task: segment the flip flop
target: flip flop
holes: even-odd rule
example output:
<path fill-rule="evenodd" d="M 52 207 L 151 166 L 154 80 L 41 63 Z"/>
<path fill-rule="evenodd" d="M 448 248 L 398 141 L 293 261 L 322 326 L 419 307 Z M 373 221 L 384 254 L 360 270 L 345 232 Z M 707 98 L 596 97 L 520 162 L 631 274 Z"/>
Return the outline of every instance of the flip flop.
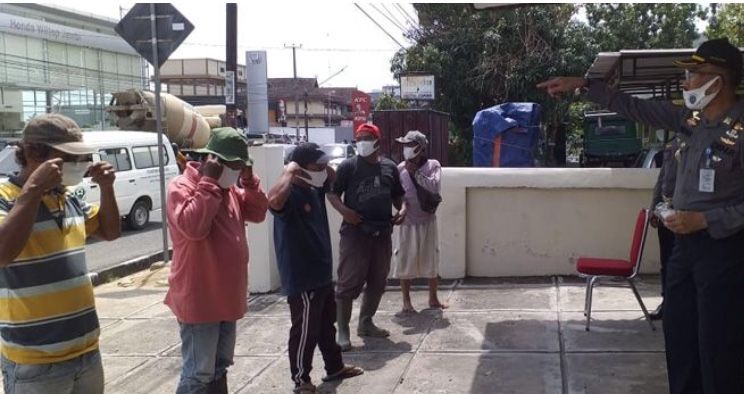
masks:
<path fill-rule="evenodd" d="M 322 380 L 324 382 L 329 382 L 333 381 L 346 379 L 358 376 L 364 373 L 364 369 L 351 365 L 345 365 L 341 370 L 333 374 L 323 377 Z"/>

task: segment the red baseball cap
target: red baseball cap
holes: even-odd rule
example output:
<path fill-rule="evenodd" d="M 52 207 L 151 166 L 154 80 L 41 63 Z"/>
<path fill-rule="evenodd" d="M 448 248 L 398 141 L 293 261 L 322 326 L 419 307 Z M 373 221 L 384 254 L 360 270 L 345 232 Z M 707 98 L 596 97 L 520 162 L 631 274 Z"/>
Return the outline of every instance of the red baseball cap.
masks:
<path fill-rule="evenodd" d="M 360 133 L 367 132 L 379 139 L 381 138 L 381 132 L 379 128 L 375 125 L 370 123 L 364 123 L 366 124 L 361 124 L 356 130 L 354 134 L 356 138 Z"/>

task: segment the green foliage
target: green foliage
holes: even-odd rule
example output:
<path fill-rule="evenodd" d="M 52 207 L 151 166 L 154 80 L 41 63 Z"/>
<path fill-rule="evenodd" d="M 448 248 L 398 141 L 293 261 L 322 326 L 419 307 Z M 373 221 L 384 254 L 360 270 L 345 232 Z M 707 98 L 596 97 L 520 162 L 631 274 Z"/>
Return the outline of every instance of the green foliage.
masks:
<path fill-rule="evenodd" d="M 584 132 L 583 127 L 583 123 L 584 113 L 590 110 L 598 109 L 596 104 L 586 101 L 578 101 L 573 103 L 569 106 L 566 118 L 567 120 L 567 150 L 569 154 L 578 155 L 582 149 L 583 137 Z"/>
<path fill-rule="evenodd" d="M 573 42 L 580 45 L 562 45 L 568 32 L 587 32 L 571 19 L 576 6 L 565 4 L 527 6 L 504 10 L 475 11 L 470 4 L 416 4 L 421 29 L 410 32 L 410 37 L 417 43 L 406 51 L 400 51 L 392 60 L 392 70 L 396 77 L 401 73 L 421 71 L 433 74 L 437 82 L 437 96 L 434 103 L 434 108 L 451 113 L 453 128 L 453 144 L 470 150 L 472 135 L 471 123 L 477 110 L 508 101 L 541 101 L 549 114 L 559 107 L 565 109 L 566 103 L 553 100 L 547 101 L 535 85 L 552 75 L 581 72 L 587 68 L 592 58 L 592 51 L 578 38 Z"/>
<path fill-rule="evenodd" d="M 707 29 L 706 34 L 711 39 L 716 38 L 727 37 L 732 44 L 739 47 L 744 47 L 744 4 L 740 3 L 727 3 L 720 5 L 720 10 L 717 14 L 715 24 L 712 20 Z"/>
<path fill-rule="evenodd" d="M 694 23 L 696 17 L 704 17 L 703 10 L 695 4 L 586 4 L 587 24 L 574 18 L 578 7 L 572 4 L 541 4 L 476 11 L 470 4 L 415 4 L 420 27 L 407 33 L 415 45 L 397 53 L 391 61 L 391 70 L 397 77 L 404 72 L 426 72 L 434 75 L 437 82 L 437 93 L 433 108 L 452 114 L 451 143 L 452 163 L 467 164 L 471 155 L 472 121 L 477 111 L 504 102 L 537 102 L 543 106 L 543 120 L 550 136 L 556 125 L 567 122 L 574 125 L 581 117 L 578 111 L 568 111 L 572 101 L 550 99 L 534 85 L 554 75 L 584 75 L 598 52 L 624 49 L 690 47 L 698 35 Z M 581 129 L 571 126 L 568 140 L 577 139 L 570 135 Z"/>
<path fill-rule="evenodd" d="M 588 23 L 592 30 L 592 36 L 600 51 L 618 51 L 622 49 L 684 48 L 690 48 L 693 41 L 699 37 L 695 27 L 695 18 L 705 18 L 705 12 L 698 4 L 680 3 L 642 3 L 604 4 L 585 4 Z"/>
<path fill-rule="evenodd" d="M 384 110 L 391 110 L 408 109 L 408 104 L 404 101 L 387 93 L 383 93 L 380 97 L 375 107 L 375 111 Z"/>

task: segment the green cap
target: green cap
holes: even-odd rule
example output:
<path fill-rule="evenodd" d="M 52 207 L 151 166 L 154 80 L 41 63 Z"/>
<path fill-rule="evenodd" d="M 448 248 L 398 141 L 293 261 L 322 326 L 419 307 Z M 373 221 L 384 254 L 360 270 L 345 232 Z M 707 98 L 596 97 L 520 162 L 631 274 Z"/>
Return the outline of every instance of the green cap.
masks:
<path fill-rule="evenodd" d="M 207 144 L 204 148 L 195 150 L 195 152 L 205 154 L 212 154 L 226 162 L 242 161 L 248 166 L 252 166 L 253 162 L 248 152 L 248 148 L 247 139 L 236 129 L 230 127 L 214 128 Z"/>

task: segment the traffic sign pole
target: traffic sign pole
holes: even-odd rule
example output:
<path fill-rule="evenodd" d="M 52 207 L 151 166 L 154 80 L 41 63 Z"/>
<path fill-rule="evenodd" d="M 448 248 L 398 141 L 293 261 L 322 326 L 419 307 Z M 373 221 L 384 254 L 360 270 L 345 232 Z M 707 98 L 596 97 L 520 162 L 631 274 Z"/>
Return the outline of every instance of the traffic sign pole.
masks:
<path fill-rule="evenodd" d="M 156 125 L 158 145 L 158 161 L 160 181 L 161 211 L 162 236 L 163 240 L 163 261 L 167 264 L 169 260 L 168 234 L 166 208 L 165 171 L 163 158 L 164 154 L 162 122 L 161 105 L 161 96 L 160 65 L 156 63 L 152 65 L 154 66 L 155 88 L 155 103 Z M 156 3 L 150 3 L 150 19 L 152 38 L 152 55 L 153 59 L 159 59 L 158 48 L 157 21 L 156 7 Z"/>
<path fill-rule="evenodd" d="M 137 3 L 113 29 L 144 58 L 153 66 L 154 70 L 156 127 L 158 144 L 158 162 L 160 182 L 161 211 L 163 246 L 163 260 L 166 264 L 169 260 L 165 180 L 164 155 L 161 102 L 160 68 L 168 58 L 193 30 L 194 26 L 170 3 Z"/>

